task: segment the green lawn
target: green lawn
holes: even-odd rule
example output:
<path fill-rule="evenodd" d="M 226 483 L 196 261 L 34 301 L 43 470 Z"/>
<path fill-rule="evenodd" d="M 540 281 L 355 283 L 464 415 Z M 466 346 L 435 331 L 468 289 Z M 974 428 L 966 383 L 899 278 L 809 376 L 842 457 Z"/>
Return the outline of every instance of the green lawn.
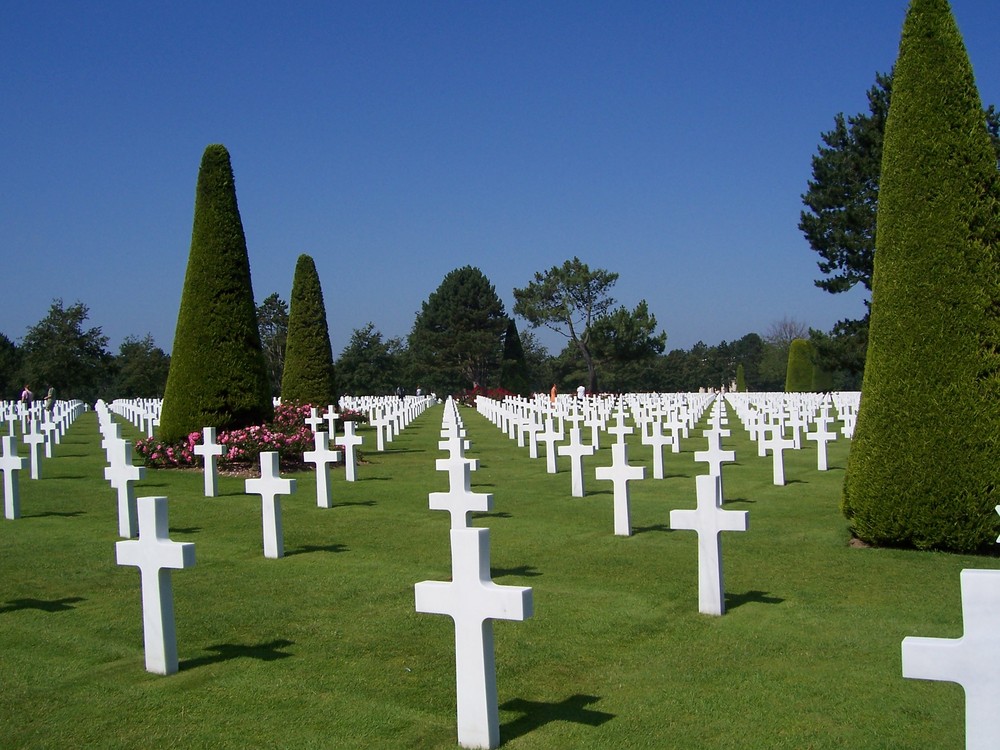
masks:
<path fill-rule="evenodd" d="M 535 617 L 524 622 L 495 622 L 502 741 L 505 748 L 950 748 L 964 747 L 964 699 L 959 685 L 902 679 L 899 642 L 907 635 L 958 637 L 962 632 L 959 570 L 998 567 L 996 558 L 852 548 L 837 504 L 849 445 L 842 438 L 830 446 L 830 472 L 817 472 L 814 444 L 786 455 L 786 487 L 771 485 L 771 459 L 762 459 L 738 426 L 723 447 L 736 449 L 737 462 L 723 469 L 728 508 L 750 511 L 750 531 L 723 535 L 727 614 L 719 619 L 698 614 L 696 534 L 668 529 L 669 510 L 695 506 L 694 452 L 707 442 L 692 436 L 679 455 L 666 452 L 667 479 L 632 483 L 633 537 L 613 536 L 611 483 L 594 480 L 593 467 L 611 462 L 607 446 L 587 464 L 587 498 L 572 498 L 566 459 L 555 476 L 475 412 L 461 410 L 481 469 L 472 475 L 473 490 L 494 493 L 494 512 L 476 515 L 475 525 L 490 527 L 493 577 L 500 584 L 533 586 Z M 456 746 L 453 629 L 449 617 L 415 613 L 413 583 L 450 578 L 448 513 L 428 510 L 427 493 L 446 489 L 447 476 L 434 468 L 442 409 L 437 406 L 416 420 L 380 455 L 366 429 L 367 459 L 353 485 L 334 472 L 334 509 L 317 509 L 313 475 L 298 474 L 298 493 L 283 499 L 285 559 L 262 557 L 260 497 L 245 496 L 240 478 L 221 477 L 219 498 L 203 498 L 201 472 L 148 471 L 136 494 L 169 496 L 172 540 L 195 542 L 197 566 L 172 573 L 181 671 L 165 678 L 144 671 L 138 570 L 115 565 L 116 500 L 105 480 L 95 414 L 79 417 L 36 482 L 21 472 L 21 520 L 0 522 L 0 747 L 448 748 Z M 651 470 L 651 451 L 635 440 L 629 458 Z"/>

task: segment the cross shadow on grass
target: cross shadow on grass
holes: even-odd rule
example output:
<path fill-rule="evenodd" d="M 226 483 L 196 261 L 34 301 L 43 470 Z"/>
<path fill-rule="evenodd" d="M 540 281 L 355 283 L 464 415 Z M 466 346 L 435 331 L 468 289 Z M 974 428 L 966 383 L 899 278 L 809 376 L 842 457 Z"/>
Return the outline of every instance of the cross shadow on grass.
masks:
<path fill-rule="evenodd" d="M 785 601 L 783 598 L 768 596 L 768 592 L 757 590 L 752 590 L 741 594 L 726 594 L 725 599 L 726 609 L 731 610 L 748 603 L 775 604 L 779 604 Z"/>
<path fill-rule="evenodd" d="M 67 518 L 85 515 L 85 511 L 77 510 L 75 511 L 49 511 L 35 514 L 25 515 L 24 518 L 62 517 L 66 517 Z"/>
<path fill-rule="evenodd" d="M 0 614 L 10 612 L 31 609 L 47 612 L 57 612 L 68 611 L 76 608 L 70 605 L 86 600 L 82 597 L 65 597 L 65 598 L 54 600 L 44 600 L 29 598 L 11 600 L 7 601 L 5 605 L 0 605 Z"/>
<path fill-rule="evenodd" d="M 473 512 L 473 518 L 512 518 L 512 515 L 508 512 L 499 511 L 495 512 Z"/>
<path fill-rule="evenodd" d="M 758 501 L 745 498 L 725 498 L 723 502 L 726 505 L 737 503 L 755 504 Z"/>
<path fill-rule="evenodd" d="M 508 568 L 495 568 L 491 569 L 491 575 L 493 579 L 507 576 L 526 577 L 536 577 L 542 575 L 534 566 L 528 565 Z"/>
<path fill-rule="evenodd" d="M 256 659 L 260 661 L 273 661 L 293 656 L 280 650 L 292 646 L 295 642 L 285 639 L 278 639 L 270 642 L 252 645 L 238 644 L 219 644 L 206 647 L 206 650 L 214 653 L 182 661 L 178 665 L 179 670 L 181 671 L 240 658 Z"/>
<path fill-rule="evenodd" d="M 372 507 L 378 504 L 376 500 L 348 501 L 339 501 L 335 500 L 333 504 L 336 507 L 344 507 L 355 506 Z"/>
<path fill-rule="evenodd" d="M 638 534 L 650 532 L 671 532 L 672 530 L 668 524 L 655 524 L 648 526 L 637 526 L 633 527 L 633 534 Z"/>
<path fill-rule="evenodd" d="M 616 715 L 587 708 L 591 704 L 601 700 L 596 696 L 577 694 L 558 702 L 529 701 L 524 699 L 513 699 L 499 706 L 500 711 L 516 712 L 522 715 L 517 718 L 501 724 L 501 746 L 508 741 L 527 734 L 551 722 L 564 721 L 596 727 L 614 718 Z"/>
<path fill-rule="evenodd" d="M 337 553 L 347 551 L 349 548 L 341 544 L 332 544 L 330 545 L 304 545 L 293 550 L 285 552 L 286 557 L 295 555 L 312 553 L 317 552 L 326 552 Z"/>
<path fill-rule="evenodd" d="M 186 534 L 195 534 L 201 531 L 203 529 L 200 527 L 171 527 L 170 530 L 171 533 Z"/>

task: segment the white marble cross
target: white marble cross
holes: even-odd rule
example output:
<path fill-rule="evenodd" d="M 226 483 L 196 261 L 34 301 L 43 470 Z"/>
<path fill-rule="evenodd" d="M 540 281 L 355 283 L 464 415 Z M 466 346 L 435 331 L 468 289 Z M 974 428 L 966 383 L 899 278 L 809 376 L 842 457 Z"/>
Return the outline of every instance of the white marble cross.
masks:
<path fill-rule="evenodd" d="M 133 484 L 145 478 L 146 468 L 132 465 L 132 441 L 123 440 L 114 442 L 109 449 L 110 464 L 104 471 L 105 478 L 117 492 L 119 529 L 119 536 L 127 539 L 136 537 L 139 532 L 136 500 Z"/>
<path fill-rule="evenodd" d="M 805 439 L 817 442 L 817 469 L 820 471 L 828 471 L 828 466 L 827 443 L 836 440 L 837 433 L 829 430 L 828 427 L 831 421 L 824 408 L 824 413 L 815 420 L 816 428 L 816 432 L 808 432 Z"/>
<path fill-rule="evenodd" d="M 616 441 L 620 443 L 625 441 L 626 436 L 634 433 L 634 428 L 625 425 L 625 414 L 623 409 L 619 409 L 616 413 L 616 422 L 615 426 L 608 428 L 607 432 L 616 437 Z"/>
<path fill-rule="evenodd" d="M 339 460 L 341 455 L 339 451 L 331 450 L 329 446 L 329 439 L 330 433 L 322 431 L 314 432 L 315 449 L 311 451 L 305 451 L 302 458 L 305 462 L 315 464 L 317 506 L 321 508 L 332 508 L 332 503 L 330 489 L 328 465 Z"/>
<path fill-rule="evenodd" d="M 30 431 L 23 434 L 22 440 L 28 446 L 30 462 L 30 475 L 33 480 L 40 479 L 40 467 L 42 454 L 42 450 L 45 439 L 45 434 L 37 430 L 38 426 L 36 420 L 29 420 Z"/>
<path fill-rule="evenodd" d="M 747 531 L 749 524 L 748 511 L 727 511 L 721 508 L 720 478 L 712 475 L 701 475 L 696 477 L 697 495 L 697 508 L 693 510 L 674 509 L 670 513 L 670 527 L 675 530 L 682 529 L 695 530 L 698 534 L 699 610 L 702 614 L 722 615 L 725 611 L 723 574 L 721 556 L 721 531 Z"/>
<path fill-rule="evenodd" d="M 284 556 L 280 495 L 290 495 L 296 491 L 296 479 L 281 479 L 279 475 L 279 452 L 260 452 L 261 478 L 245 479 L 245 493 L 250 494 L 260 494 L 262 499 L 263 538 L 264 557 L 274 559 Z"/>
<path fill-rule="evenodd" d="M 344 435 L 334 440 L 335 444 L 340 446 L 344 449 L 345 475 L 346 481 L 352 482 L 356 481 L 356 461 L 355 448 L 363 443 L 363 437 L 356 434 L 355 431 L 356 423 L 352 420 L 347 420 L 343 422 L 344 430 Z"/>
<path fill-rule="evenodd" d="M 436 470 L 449 472 L 449 490 L 445 492 L 434 492 L 429 494 L 429 507 L 433 510 L 445 510 L 451 513 L 451 528 L 469 528 L 469 513 L 474 511 L 485 512 L 492 510 L 493 495 L 488 493 L 475 493 L 471 491 L 471 481 L 470 472 L 478 467 L 478 460 L 464 458 L 460 452 L 454 452 L 446 459 L 437 459 Z"/>
<path fill-rule="evenodd" d="M 216 443 L 216 427 L 204 427 L 202 435 L 202 443 L 193 448 L 194 454 L 202 456 L 204 463 L 204 496 L 209 497 L 217 496 L 218 459 L 224 452 L 224 447 Z"/>
<path fill-rule="evenodd" d="M 583 466 L 583 457 L 593 455 L 596 451 L 595 447 L 581 443 L 579 427 L 574 427 L 569 430 L 569 444 L 558 447 L 558 454 L 570 457 L 571 479 L 571 494 L 575 497 L 585 497 L 585 488 Z"/>
<path fill-rule="evenodd" d="M 453 618 L 455 630 L 456 680 L 458 741 L 464 748 L 495 748 L 499 743 L 499 719 L 492 620 L 500 619 L 521 621 L 533 615 L 532 588 L 498 585 L 491 581 L 489 539 L 489 530 L 484 528 L 451 528 L 452 582 L 425 581 L 415 584 L 416 612 L 448 615 Z"/>
<path fill-rule="evenodd" d="M 552 474 L 557 473 L 557 464 L 556 460 L 557 454 L 556 443 L 563 439 L 563 434 L 561 430 L 556 430 L 554 419 L 550 416 L 545 419 L 545 430 L 539 435 L 539 439 L 546 445 L 546 461 L 547 473 Z"/>
<path fill-rule="evenodd" d="M 723 462 L 731 462 L 735 460 L 735 451 L 723 451 L 721 445 L 721 433 L 717 430 L 710 430 L 705 432 L 708 442 L 708 449 L 705 451 L 696 451 L 694 454 L 694 460 L 698 462 L 705 462 L 709 464 L 709 474 L 713 476 L 721 476 L 721 466 Z"/>
<path fill-rule="evenodd" d="M 658 419 L 653 419 L 650 425 L 650 431 L 649 435 L 643 434 L 642 441 L 643 444 L 652 446 L 653 450 L 653 479 L 664 479 L 663 446 L 674 444 L 674 437 L 663 432 L 663 423 Z"/>
<path fill-rule="evenodd" d="M 334 405 L 331 404 L 327 406 L 327 411 L 324 413 L 324 417 L 327 423 L 329 432 L 331 437 L 335 437 L 336 433 L 336 423 L 341 417 L 339 413 L 337 413 Z"/>
<path fill-rule="evenodd" d="M 630 466 L 628 462 L 628 445 L 623 442 L 617 442 L 612 445 L 613 463 L 608 467 L 598 467 L 595 472 L 597 480 L 605 480 L 613 482 L 614 521 L 614 534 L 624 536 L 631 536 L 632 530 L 630 519 L 630 496 L 628 482 L 634 480 L 640 480 L 645 478 L 645 468 L 640 466 Z"/>
<path fill-rule="evenodd" d="M 767 428 L 772 434 L 771 438 L 762 442 L 764 449 L 772 451 L 773 457 L 773 484 L 780 486 L 785 485 L 783 458 L 783 451 L 792 448 L 794 444 L 792 440 L 784 438 L 783 433 L 783 429 L 780 423 Z"/>
<path fill-rule="evenodd" d="M 964 569 L 960 574 L 964 631 L 962 637 L 955 639 L 916 637 L 906 637 L 902 642 L 902 671 L 905 678 L 955 682 L 963 687 L 965 694 L 966 750 L 994 750 L 1000 746 L 1000 671 L 1000 634 L 997 627 L 1000 622 L 1000 570 L 986 569 Z"/>
<path fill-rule="evenodd" d="M 323 417 L 318 414 L 317 408 L 311 406 L 310 411 L 310 416 L 304 420 L 306 423 L 315 434 L 319 429 L 320 425 L 324 424 L 325 420 Z"/>
<path fill-rule="evenodd" d="M 19 456 L 16 437 L 12 435 L 7 435 L 2 438 L 3 453 L 0 457 L 0 469 L 4 474 L 4 514 L 6 519 L 13 520 L 20 518 L 19 491 L 19 481 L 18 472 L 24 469 L 28 463 L 27 459 Z"/>
<path fill-rule="evenodd" d="M 140 532 L 139 539 L 115 543 L 117 564 L 137 566 L 140 570 L 145 660 L 147 672 L 165 675 L 177 672 L 178 665 L 171 576 L 170 569 L 184 569 L 195 565 L 194 543 L 179 543 L 169 540 L 167 497 L 143 497 L 138 499 Z"/>

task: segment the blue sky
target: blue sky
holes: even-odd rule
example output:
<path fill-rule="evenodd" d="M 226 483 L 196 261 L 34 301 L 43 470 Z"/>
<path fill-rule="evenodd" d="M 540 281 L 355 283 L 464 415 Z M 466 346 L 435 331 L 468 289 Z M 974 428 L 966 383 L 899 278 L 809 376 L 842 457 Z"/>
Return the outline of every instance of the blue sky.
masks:
<path fill-rule="evenodd" d="M 115 351 L 124 336 L 149 334 L 170 351 L 189 247 L 198 164 L 206 144 L 223 142 L 231 153 L 257 302 L 274 291 L 288 300 L 297 255 L 313 255 L 323 286 L 335 356 L 369 320 L 386 336 L 406 336 L 421 304 L 452 269 L 473 264 L 486 274 L 511 313 L 514 288 L 571 257 L 621 274 L 613 295 L 630 308 L 645 298 L 672 348 L 737 339 L 787 317 L 821 329 L 863 313 L 862 293 L 831 295 L 815 287 L 817 259 L 796 227 L 813 154 L 837 112 L 862 112 L 876 72 L 889 70 L 895 59 L 907 0 L 680 0 L 652 2 L 303 2 L 284 7 L 272 2 L 49 2 L 8 4 L 0 30 L 0 161 L 3 177 L 0 229 L 3 262 L 0 331 L 16 341 L 46 314 L 53 298 L 85 302 Z M 952 0 L 985 103 L 1000 103 L 1000 19 L 995 0 Z M 556 351 L 564 340 L 545 334 L 541 339 Z"/>

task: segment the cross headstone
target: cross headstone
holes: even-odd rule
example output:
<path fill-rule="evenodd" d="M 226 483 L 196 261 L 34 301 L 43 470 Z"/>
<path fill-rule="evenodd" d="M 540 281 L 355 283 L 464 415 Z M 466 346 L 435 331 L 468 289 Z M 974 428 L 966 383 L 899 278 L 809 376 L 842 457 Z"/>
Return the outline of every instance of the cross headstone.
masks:
<path fill-rule="evenodd" d="M 331 404 L 327 406 L 327 410 L 324 414 L 324 417 L 327 423 L 329 432 L 331 437 L 336 436 L 336 422 L 341 419 L 340 414 L 336 412 L 335 406 Z"/>
<path fill-rule="evenodd" d="M 118 505 L 119 535 L 127 539 L 136 537 L 139 533 L 138 524 L 137 507 L 133 484 L 143 479 L 146 473 L 146 468 L 132 465 L 132 441 L 123 440 L 114 443 L 110 450 L 110 465 L 104 469 L 105 478 L 117 492 Z"/>
<path fill-rule="evenodd" d="M 2 438 L 3 453 L 0 457 L 0 469 L 4 474 L 4 514 L 6 519 L 13 520 L 20 518 L 19 491 L 19 481 L 18 472 L 24 469 L 29 462 L 26 458 L 19 456 L 16 437 L 12 435 L 7 435 Z"/>
<path fill-rule="evenodd" d="M 281 479 L 279 475 L 279 452 L 260 452 L 261 478 L 245 479 L 245 490 L 247 494 L 260 494 L 262 499 L 263 542 L 265 558 L 276 559 L 284 556 L 280 496 L 293 494 L 296 489 L 296 479 Z"/>
<path fill-rule="evenodd" d="M 630 427 L 625 424 L 625 417 L 624 410 L 621 409 L 616 412 L 616 424 L 607 430 L 608 433 L 616 437 L 617 442 L 624 442 L 626 437 L 634 432 L 634 428 Z"/>
<path fill-rule="evenodd" d="M 569 430 L 569 444 L 558 447 L 558 454 L 570 457 L 571 479 L 571 494 L 575 497 L 585 497 L 583 463 L 583 457 L 595 454 L 595 447 L 581 443 L 579 427 L 574 427 Z"/>
<path fill-rule="evenodd" d="M 33 420 L 29 420 L 30 431 L 24 433 L 22 438 L 24 443 L 28 446 L 30 462 L 30 475 L 33 480 L 40 479 L 40 467 L 42 454 L 42 450 L 45 439 L 44 433 L 37 430 L 37 422 Z"/>
<path fill-rule="evenodd" d="M 216 427 L 204 427 L 202 435 L 202 443 L 193 448 L 194 454 L 202 456 L 204 463 L 204 496 L 209 497 L 215 497 L 217 493 L 218 467 L 218 459 L 224 452 L 224 447 L 216 443 Z"/>
<path fill-rule="evenodd" d="M 664 479 L 663 446 L 674 444 L 674 437 L 663 432 L 663 424 L 657 418 L 651 421 L 650 433 L 642 436 L 642 444 L 652 446 L 653 450 L 653 479 Z"/>
<path fill-rule="evenodd" d="M 344 449 L 345 475 L 346 480 L 352 482 L 356 481 L 356 463 L 355 448 L 363 443 L 363 437 L 356 434 L 355 429 L 356 423 L 352 420 L 347 420 L 343 422 L 344 431 L 344 435 L 334 440 L 335 444 L 340 446 Z"/>
<path fill-rule="evenodd" d="M 761 442 L 764 446 L 765 450 L 771 450 L 773 455 L 773 485 L 783 486 L 785 483 L 783 459 L 783 451 L 793 447 L 793 441 L 783 437 L 783 428 L 777 424 L 767 428 L 773 434 L 770 439 Z"/>
<path fill-rule="evenodd" d="M 325 420 L 322 416 L 318 415 L 318 410 L 314 407 L 310 407 L 310 416 L 304 420 L 306 423 L 314 433 L 318 431 L 320 426 L 325 423 Z"/>
<path fill-rule="evenodd" d="M 721 465 L 725 462 L 731 462 L 735 460 L 735 451 L 723 451 L 721 445 L 721 433 L 717 431 L 706 431 L 706 435 L 708 439 L 708 449 L 704 451 L 696 451 L 694 454 L 694 460 L 698 462 L 705 462 L 709 464 L 709 474 L 713 476 L 721 476 Z"/>
<path fill-rule="evenodd" d="M 546 445 L 546 465 L 547 473 L 552 474 L 557 473 L 557 461 L 556 463 L 557 452 L 555 444 L 563 439 L 562 431 L 555 428 L 554 420 L 550 417 L 546 417 L 544 431 L 539 435 L 539 439 Z"/>
<path fill-rule="evenodd" d="M 721 556 L 721 531 L 747 531 L 749 524 L 748 513 L 744 511 L 729 511 L 721 508 L 720 478 L 712 475 L 701 475 L 696 477 L 697 497 L 697 508 L 693 510 L 674 509 L 670 513 L 670 528 L 694 530 L 698 533 L 699 609 L 702 614 L 722 615 L 725 611 L 723 575 Z"/>
<path fill-rule="evenodd" d="M 610 467 L 600 467 L 596 469 L 596 479 L 613 481 L 614 515 L 614 534 L 624 536 L 631 536 L 632 532 L 630 520 L 630 497 L 628 482 L 632 480 L 640 480 L 645 478 L 645 468 L 640 466 L 629 466 L 628 461 L 628 445 L 623 442 L 617 442 L 612 445 L 613 462 Z"/>
<path fill-rule="evenodd" d="M 808 432 L 805 439 L 817 442 L 817 469 L 820 471 L 828 471 L 828 458 L 827 443 L 836 439 L 837 433 L 833 432 L 828 429 L 831 420 L 824 410 L 824 413 L 815 420 L 816 432 Z"/>
<path fill-rule="evenodd" d="M 452 582 L 425 581 L 415 584 L 416 612 L 448 615 L 453 618 L 455 631 L 457 719 L 459 745 L 466 748 L 495 748 L 499 743 L 499 718 L 492 620 L 500 619 L 521 621 L 533 615 L 532 589 L 527 587 L 501 586 L 492 582 L 490 568 L 489 530 L 484 528 L 452 528 L 450 532 L 452 564 Z"/>
<path fill-rule="evenodd" d="M 304 452 L 303 457 L 304 462 L 315 464 L 317 506 L 321 508 L 332 508 L 332 502 L 330 489 L 328 465 L 339 460 L 340 452 L 329 448 L 329 433 L 320 431 L 314 433 L 315 448 L 311 451 Z"/>
<path fill-rule="evenodd" d="M 192 567 L 195 563 L 194 543 L 179 543 L 169 540 L 167 497 L 143 497 L 138 499 L 140 532 L 138 539 L 116 543 L 116 564 L 137 566 L 140 570 L 145 660 L 147 672 L 165 675 L 177 672 L 178 665 L 171 576 L 170 570 Z"/>
<path fill-rule="evenodd" d="M 963 687 L 965 694 L 966 750 L 995 750 L 1000 744 L 1000 676 L 997 669 L 1000 658 L 1000 637 L 996 628 L 1000 619 L 1000 570 L 966 569 L 960 573 L 964 630 L 962 637 L 955 639 L 916 637 L 906 637 L 902 642 L 902 671 L 905 678 L 955 682 Z"/>
<path fill-rule="evenodd" d="M 442 449 L 451 450 L 448 458 L 435 460 L 436 470 L 449 472 L 449 492 L 435 492 L 429 494 L 429 507 L 433 510 L 446 510 L 450 512 L 452 528 L 469 528 L 469 513 L 474 511 L 487 512 L 492 509 L 493 494 L 471 492 L 471 471 L 478 468 L 478 460 L 464 458 L 464 450 L 469 442 L 457 436 L 452 437 L 439 443 Z"/>

